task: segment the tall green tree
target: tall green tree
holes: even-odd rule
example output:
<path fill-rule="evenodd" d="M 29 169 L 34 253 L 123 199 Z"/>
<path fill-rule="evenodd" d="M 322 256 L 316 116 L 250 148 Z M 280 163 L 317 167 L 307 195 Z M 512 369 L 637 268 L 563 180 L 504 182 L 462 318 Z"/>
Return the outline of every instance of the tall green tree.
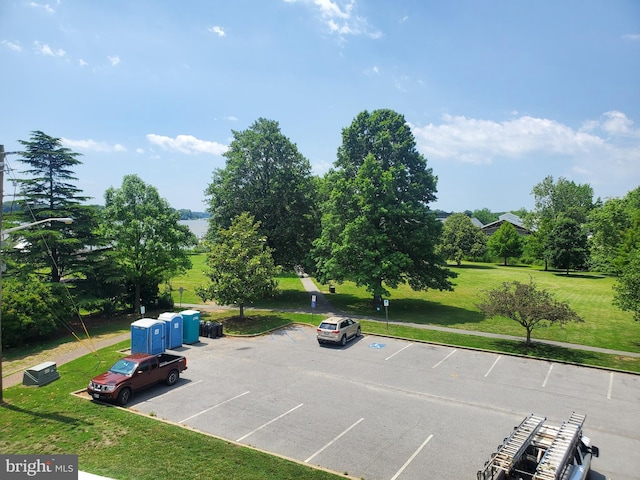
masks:
<path fill-rule="evenodd" d="M 16 262 L 31 272 L 39 272 L 46 268 L 48 280 L 59 282 L 64 275 L 84 272 L 91 260 L 92 248 L 101 244 L 101 240 L 96 234 L 98 219 L 96 208 L 82 204 L 90 197 L 83 196 L 74 183 L 77 179 L 74 175 L 73 168 L 81 164 L 80 154 L 62 146 L 62 139 L 52 137 L 40 131 L 33 131 L 29 141 L 18 141 L 25 147 L 20 160 L 27 168 L 21 172 L 25 177 L 17 179 L 20 199 L 17 203 L 20 210 L 6 217 L 20 223 L 29 223 L 54 217 L 72 217 L 73 223 L 68 225 L 60 222 L 47 223 L 21 230 L 14 235 L 15 241 L 22 240 L 23 248 L 13 249 L 11 254 Z"/>
<path fill-rule="evenodd" d="M 636 252 L 628 257 L 628 262 L 623 268 L 614 287 L 614 305 L 623 310 L 633 312 L 633 317 L 635 321 L 640 321 L 640 253 Z"/>
<path fill-rule="evenodd" d="M 260 233 L 266 237 L 268 246 L 272 249 L 275 263 L 286 266 L 304 265 L 313 242 L 319 231 L 319 216 L 316 183 L 312 180 L 310 163 L 298 150 L 295 144 L 281 133 L 278 122 L 260 118 L 245 131 L 233 131 L 233 140 L 224 156 L 227 160 L 225 168 L 216 170 L 211 183 L 205 192 L 209 199 L 210 226 L 209 237 L 213 237 L 219 230 L 230 226 L 234 218 L 244 212 L 249 212 L 260 224 Z"/>
<path fill-rule="evenodd" d="M 581 226 L 586 222 L 590 211 L 594 208 L 593 189 L 589 184 L 577 184 L 561 176 L 556 182 L 552 176 L 547 176 L 539 183 L 534 186 L 531 192 L 534 196 L 534 210 L 526 218 L 526 222 L 530 228 L 536 231 L 535 235 L 538 237 L 538 245 L 545 247 L 548 243 L 548 238 L 556 223 L 560 217 L 571 218 Z M 545 271 L 548 267 L 549 252 L 544 248 L 538 251 L 539 259 L 545 261 Z"/>
<path fill-rule="evenodd" d="M 105 192 L 105 206 L 103 214 L 102 233 L 112 248 L 105 253 L 122 274 L 122 279 L 133 286 L 133 302 L 134 312 L 139 312 L 142 299 L 143 287 L 156 287 L 160 282 L 184 272 L 192 265 L 187 248 L 193 246 L 198 242 L 187 226 L 179 224 L 179 213 L 171 208 L 166 200 L 160 197 L 156 188 L 143 182 L 137 175 L 128 175 L 123 178 L 122 186 L 118 189 L 111 187 Z"/>
<path fill-rule="evenodd" d="M 568 275 L 570 269 L 580 269 L 586 266 L 589 256 L 588 243 L 587 236 L 583 229 L 576 221 L 571 218 L 561 217 L 556 222 L 550 234 L 547 238 L 546 248 L 553 267 L 564 269 Z"/>
<path fill-rule="evenodd" d="M 386 287 L 394 288 L 405 282 L 416 291 L 434 288 L 441 290 L 452 290 L 450 279 L 456 275 L 446 268 L 446 263 L 435 251 L 443 227 L 427 205 L 435 200 L 437 179 L 421 154 L 417 152 L 413 135 L 403 116 L 387 109 L 360 113 L 342 133 L 342 141 L 334 167 L 327 175 L 324 184 L 327 189 L 322 210 L 322 234 L 313 245 L 318 278 L 323 282 L 351 280 L 371 293 L 375 301 L 388 294 Z"/>
<path fill-rule="evenodd" d="M 216 236 L 217 242 L 206 242 L 208 251 L 207 260 L 209 270 L 206 274 L 210 280 L 210 285 L 198 287 L 198 294 L 203 300 L 212 299 L 222 305 L 236 305 L 240 308 L 239 317 L 244 319 L 244 309 L 245 305 L 256 300 L 273 295 L 277 288 L 277 282 L 274 277 L 279 273 L 280 268 L 275 265 L 272 256 L 272 249 L 267 246 L 265 237 L 259 233 L 259 225 L 250 214 L 245 212 L 236 217 L 229 228 L 220 230 Z"/>
<path fill-rule="evenodd" d="M 618 274 L 624 266 L 628 263 L 627 258 L 628 254 L 640 247 L 632 241 L 634 231 L 640 223 L 640 187 L 629 192 L 622 198 L 610 198 L 590 212 L 588 222 L 589 240 L 592 268 L 607 273 Z"/>
<path fill-rule="evenodd" d="M 490 254 L 504 259 L 504 264 L 506 267 L 509 257 L 519 257 L 523 251 L 523 241 L 516 229 L 511 223 L 505 222 L 490 236 L 487 244 Z"/>
<path fill-rule="evenodd" d="M 441 240 L 437 250 L 444 258 L 455 261 L 459 266 L 465 257 L 481 257 L 487 252 L 487 238 L 480 228 L 474 225 L 469 217 L 463 213 L 456 213 L 451 215 L 445 220 Z"/>
<path fill-rule="evenodd" d="M 536 327 L 558 324 L 564 325 L 569 322 L 584 322 L 582 318 L 570 308 L 567 303 L 556 300 L 548 291 L 538 288 L 532 280 L 527 284 L 516 281 L 503 283 L 500 287 L 485 292 L 485 296 L 477 306 L 486 317 L 503 316 L 516 322 L 526 329 L 526 345 L 531 347 L 531 333 Z"/>

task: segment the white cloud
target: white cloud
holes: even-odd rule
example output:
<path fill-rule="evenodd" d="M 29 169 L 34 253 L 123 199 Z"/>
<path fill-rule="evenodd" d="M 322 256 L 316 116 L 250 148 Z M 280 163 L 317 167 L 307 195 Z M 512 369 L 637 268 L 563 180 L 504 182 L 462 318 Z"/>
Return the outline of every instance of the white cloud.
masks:
<path fill-rule="evenodd" d="M 179 135 L 174 138 L 153 134 L 147 134 L 147 139 L 150 143 L 158 146 L 165 150 L 171 150 L 187 154 L 195 154 L 206 153 L 216 155 L 221 155 L 227 151 L 227 146 L 216 142 L 208 141 L 199 139 L 191 135 Z"/>
<path fill-rule="evenodd" d="M 299 3 L 312 6 L 318 13 L 321 21 L 327 26 L 330 33 L 338 35 L 341 39 L 347 35 L 365 35 L 375 39 L 382 36 L 381 32 L 372 28 L 368 23 L 367 19 L 355 13 L 356 5 L 356 0 L 283 0 L 287 3 Z"/>
<path fill-rule="evenodd" d="M 640 34 L 624 34 L 622 38 L 626 40 L 636 41 L 640 41 Z"/>
<path fill-rule="evenodd" d="M 239 119 L 237 117 L 233 116 L 228 116 L 226 117 L 225 117 L 228 121 L 237 122 Z"/>
<path fill-rule="evenodd" d="M 136 151 L 136 153 L 140 154 L 144 154 L 145 152 L 145 150 L 141 148 L 137 148 Z"/>
<path fill-rule="evenodd" d="M 40 4 L 33 1 L 29 3 L 29 6 L 33 8 L 38 8 L 42 9 L 48 13 L 50 14 L 54 14 L 55 10 L 48 4 Z"/>
<path fill-rule="evenodd" d="M 114 67 L 120 63 L 120 57 L 116 55 L 117 56 L 109 56 L 107 57 L 111 64 Z"/>
<path fill-rule="evenodd" d="M 222 37 L 226 36 L 226 33 L 222 27 L 218 26 L 213 26 L 208 28 L 208 31 L 214 33 L 220 37 Z"/>
<path fill-rule="evenodd" d="M 51 48 L 48 44 L 44 44 L 38 41 L 34 41 L 34 49 L 37 54 L 46 55 L 44 56 L 62 57 L 66 55 L 65 51 L 61 49 L 56 50 Z"/>
<path fill-rule="evenodd" d="M 604 139 L 580 130 L 574 130 L 559 122 L 547 119 L 524 116 L 501 122 L 445 114 L 440 125 L 430 124 L 424 127 L 412 126 L 420 150 L 429 157 L 440 158 L 478 164 L 489 163 L 498 158 L 507 158 L 518 159 L 530 154 L 553 155 L 578 155 L 603 146 Z"/>
<path fill-rule="evenodd" d="M 2 40 L 0 43 L 10 50 L 18 52 L 22 51 L 22 48 L 19 42 L 11 42 L 6 40 Z"/>
<path fill-rule="evenodd" d="M 504 121 L 477 119 L 460 116 L 444 115 L 441 123 L 422 126 L 410 125 L 415 136 L 418 150 L 430 160 L 451 163 L 465 163 L 479 165 L 513 161 L 521 163 L 523 169 L 549 161 L 558 168 L 579 177 L 581 181 L 613 191 L 620 182 L 629 182 L 640 177 L 640 130 L 632 128 L 633 122 L 621 112 L 613 111 L 604 113 L 601 119 L 584 122 L 580 129 L 574 129 L 556 120 L 523 116 Z"/>
<path fill-rule="evenodd" d="M 123 152 L 127 151 L 126 147 L 120 144 L 109 145 L 108 143 L 103 141 L 99 142 L 91 139 L 85 140 L 75 140 L 64 138 L 62 138 L 62 143 L 73 150 L 97 152 L 101 153 L 108 152 Z"/>
<path fill-rule="evenodd" d="M 79 59 L 78 63 L 81 67 L 88 66 L 88 63 L 82 59 Z"/>

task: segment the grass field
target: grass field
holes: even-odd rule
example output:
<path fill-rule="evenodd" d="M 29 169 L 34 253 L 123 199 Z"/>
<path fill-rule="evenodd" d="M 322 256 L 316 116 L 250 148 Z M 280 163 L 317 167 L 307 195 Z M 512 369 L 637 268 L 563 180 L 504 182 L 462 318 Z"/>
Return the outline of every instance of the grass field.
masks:
<path fill-rule="evenodd" d="M 564 272 L 546 271 L 536 267 L 522 266 L 507 266 L 485 263 L 466 263 L 459 267 L 450 265 L 451 270 L 458 274 L 453 292 L 443 292 L 432 290 L 425 292 L 416 292 L 405 286 L 390 291 L 388 317 L 395 322 L 438 325 L 460 329 L 520 336 L 525 334 L 524 328 L 512 321 L 502 318 L 484 318 L 476 306 L 484 291 L 510 281 L 528 282 L 532 280 L 540 287 L 552 293 L 556 299 L 567 302 L 586 322 L 534 329 L 532 338 L 558 341 L 640 353 L 640 322 L 634 322 L 631 313 L 622 311 L 612 305 L 614 278 L 602 275 L 587 273 L 573 273 L 567 276 Z M 334 307 L 351 314 L 381 319 L 386 319 L 384 311 L 377 312 L 372 306 L 370 296 L 364 289 L 356 287 L 352 282 L 336 285 L 337 294 L 329 294 L 329 285 L 319 286 Z M 256 302 L 255 306 L 261 308 L 309 310 L 310 298 L 297 277 L 293 273 L 279 277 L 280 295 L 275 299 Z M 194 268 L 186 274 L 172 280 L 173 296 L 177 306 L 179 302 L 179 289 L 182 285 L 184 291 L 182 298 L 183 303 L 201 303 L 194 292 L 196 285 L 205 285 L 205 256 L 201 254 L 192 256 Z"/>

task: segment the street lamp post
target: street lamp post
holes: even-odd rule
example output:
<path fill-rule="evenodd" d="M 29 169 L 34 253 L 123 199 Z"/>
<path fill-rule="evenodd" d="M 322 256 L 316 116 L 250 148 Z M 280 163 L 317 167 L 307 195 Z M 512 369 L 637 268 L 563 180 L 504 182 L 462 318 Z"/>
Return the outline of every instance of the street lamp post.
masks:
<path fill-rule="evenodd" d="M 2 316 L 2 270 L 3 268 L 1 254 L 3 238 L 4 234 L 20 230 L 27 229 L 33 226 L 54 221 L 57 221 L 69 224 L 74 220 L 68 217 L 49 218 L 33 222 L 2 230 L 3 210 L 3 189 L 4 179 L 5 157 L 6 155 L 19 152 L 9 152 L 5 153 L 4 149 L 4 145 L 0 145 L 0 404 L 4 403 L 3 396 L 2 362 L 2 326 L 1 322 Z"/>

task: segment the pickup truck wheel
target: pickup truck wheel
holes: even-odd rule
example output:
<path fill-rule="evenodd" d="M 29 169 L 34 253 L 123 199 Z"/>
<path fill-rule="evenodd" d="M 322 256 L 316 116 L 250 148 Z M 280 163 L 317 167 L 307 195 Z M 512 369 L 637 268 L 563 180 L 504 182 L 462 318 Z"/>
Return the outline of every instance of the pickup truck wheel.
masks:
<path fill-rule="evenodd" d="M 178 370 L 174 369 L 169 372 L 169 373 L 166 380 L 166 385 L 170 386 L 174 385 L 178 380 L 179 378 L 179 374 Z"/>
<path fill-rule="evenodd" d="M 132 392 L 130 388 L 123 388 L 118 395 L 118 401 L 119 405 L 124 406 L 128 403 L 131 397 Z"/>

